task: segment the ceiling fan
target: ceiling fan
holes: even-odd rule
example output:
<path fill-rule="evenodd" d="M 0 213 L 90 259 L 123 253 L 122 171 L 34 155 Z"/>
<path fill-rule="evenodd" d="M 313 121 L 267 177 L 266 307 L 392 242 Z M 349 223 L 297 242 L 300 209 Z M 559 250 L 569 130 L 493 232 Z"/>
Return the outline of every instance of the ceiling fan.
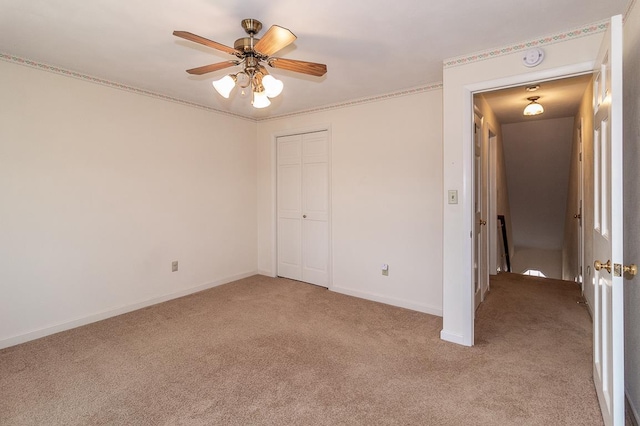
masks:
<path fill-rule="evenodd" d="M 269 98 L 277 96 L 282 90 L 283 83 L 270 76 L 264 65 L 319 77 L 325 75 L 328 67 L 324 64 L 274 57 L 270 56 L 292 43 L 297 38 L 290 30 L 274 24 L 261 38 L 254 37 L 262 28 L 262 23 L 255 19 L 243 19 L 240 24 L 249 36 L 236 39 L 233 48 L 185 31 L 174 31 L 172 35 L 204 45 L 235 56 L 236 59 L 216 63 L 186 70 L 188 74 L 201 75 L 234 66 L 242 65 L 243 69 L 238 73 L 228 75 L 219 80 L 213 82 L 214 87 L 226 99 L 236 84 L 244 89 L 251 86 L 253 107 L 262 108 L 270 104 Z"/>

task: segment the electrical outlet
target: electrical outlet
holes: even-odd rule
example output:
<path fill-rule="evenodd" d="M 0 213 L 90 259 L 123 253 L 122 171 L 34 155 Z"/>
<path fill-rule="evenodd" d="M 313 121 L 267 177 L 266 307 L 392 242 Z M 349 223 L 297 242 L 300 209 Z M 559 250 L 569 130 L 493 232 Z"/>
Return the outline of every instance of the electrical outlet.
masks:
<path fill-rule="evenodd" d="M 389 274 L 389 265 L 387 264 L 383 264 L 382 267 L 382 275 L 384 276 L 388 276 Z"/>
<path fill-rule="evenodd" d="M 172 261 L 171 268 L 172 272 L 174 272 L 178 271 L 178 261 Z"/>

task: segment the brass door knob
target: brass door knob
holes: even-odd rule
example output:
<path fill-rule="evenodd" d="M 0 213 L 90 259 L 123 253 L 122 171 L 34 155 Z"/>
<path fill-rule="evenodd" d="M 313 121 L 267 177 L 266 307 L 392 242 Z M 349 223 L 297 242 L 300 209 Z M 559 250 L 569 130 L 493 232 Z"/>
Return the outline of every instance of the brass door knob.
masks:
<path fill-rule="evenodd" d="M 480 225 L 486 225 L 487 222 L 484 220 L 480 219 L 479 222 Z"/>
<path fill-rule="evenodd" d="M 575 214 L 573 217 L 577 219 L 581 219 L 581 214 Z"/>
<path fill-rule="evenodd" d="M 634 276 L 637 274 L 638 270 L 638 268 L 636 264 L 632 264 L 628 266 L 623 266 L 623 270 L 625 273 L 629 273 L 629 275 Z"/>
<path fill-rule="evenodd" d="M 608 271 L 607 272 L 611 273 L 611 261 L 609 260 L 605 263 L 600 262 L 602 261 L 596 260 L 594 263 L 594 268 L 598 271 L 602 270 L 600 269 L 605 269 Z"/>

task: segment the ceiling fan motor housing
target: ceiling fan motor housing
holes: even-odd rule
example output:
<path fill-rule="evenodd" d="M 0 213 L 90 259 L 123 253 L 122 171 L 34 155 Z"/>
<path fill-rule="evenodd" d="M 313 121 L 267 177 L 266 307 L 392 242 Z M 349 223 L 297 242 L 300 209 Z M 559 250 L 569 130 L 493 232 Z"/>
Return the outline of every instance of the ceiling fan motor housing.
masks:
<path fill-rule="evenodd" d="M 254 46 L 260 39 L 251 37 L 243 37 L 245 38 L 240 38 L 236 40 L 234 44 L 234 48 L 238 51 L 242 53 L 246 53 L 253 52 Z"/>

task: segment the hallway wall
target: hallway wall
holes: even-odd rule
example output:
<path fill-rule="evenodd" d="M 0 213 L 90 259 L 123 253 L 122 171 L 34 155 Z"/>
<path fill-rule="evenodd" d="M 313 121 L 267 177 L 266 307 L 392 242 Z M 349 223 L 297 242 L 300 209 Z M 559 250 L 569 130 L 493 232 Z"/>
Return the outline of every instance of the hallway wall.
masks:
<path fill-rule="evenodd" d="M 569 182 L 569 168 L 572 143 L 573 117 L 566 117 L 504 124 L 502 128 L 504 143 L 507 181 L 511 206 L 514 252 L 513 251 L 514 265 L 513 272 L 520 273 L 528 269 L 537 269 L 543 271 L 548 278 L 562 279 L 562 252 L 566 204 Z"/>
<path fill-rule="evenodd" d="M 497 220 L 497 215 L 503 215 L 505 218 L 505 222 L 509 253 L 513 254 L 514 250 L 511 220 L 511 214 L 507 181 L 503 139 L 502 132 L 502 126 L 482 94 L 474 96 L 474 103 L 483 116 L 485 137 L 489 129 L 494 133 L 496 137 L 495 141 L 496 145 L 495 149 L 496 153 L 495 163 L 496 187 L 496 218 L 489 218 L 488 224 L 492 226 L 491 219 L 496 220 L 496 227 L 489 226 L 489 229 L 496 229 L 496 239 L 502 240 L 502 231 Z M 503 259 L 498 259 L 496 255 L 497 265 L 490 265 L 490 275 L 496 275 L 497 266 L 503 263 Z M 501 242 L 497 240 L 496 250 L 498 253 Z"/>
<path fill-rule="evenodd" d="M 592 272 L 590 262 L 592 256 L 594 190 L 593 185 L 593 164 L 594 160 L 593 145 L 593 85 L 589 84 L 582 98 L 579 109 L 574 118 L 572 150 L 566 212 L 564 221 L 565 225 L 564 241 L 562 251 L 562 268 L 563 274 L 562 279 L 572 281 L 579 275 L 579 268 L 578 225 L 577 220 L 573 216 L 578 213 L 579 187 L 580 166 L 584 171 L 583 180 L 584 184 L 582 222 L 584 236 L 583 271 L 584 293 L 589 303 L 593 303 L 593 291 Z M 578 132 L 582 124 L 582 166 L 578 159 L 579 145 Z"/>
<path fill-rule="evenodd" d="M 523 247 L 517 247 L 514 255 L 512 258 L 512 272 L 520 274 L 530 269 L 539 271 L 543 273 L 545 277 L 559 279 L 562 275 L 562 254 L 561 250 L 549 250 L 537 248 Z"/>

